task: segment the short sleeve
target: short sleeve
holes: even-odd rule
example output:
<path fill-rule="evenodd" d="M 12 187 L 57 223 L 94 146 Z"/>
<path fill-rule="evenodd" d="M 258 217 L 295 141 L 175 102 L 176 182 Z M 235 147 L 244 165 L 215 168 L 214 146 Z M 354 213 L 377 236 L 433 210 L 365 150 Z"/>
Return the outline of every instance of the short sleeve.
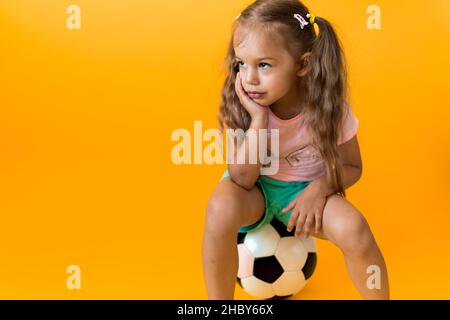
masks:
<path fill-rule="evenodd" d="M 338 138 L 338 145 L 342 144 L 348 141 L 356 135 L 358 127 L 359 127 L 359 121 L 355 116 L 350 106 L 346 105 L 347 107 L 345 112 L 344 113 L 344 117 L 342 129 Z"/>

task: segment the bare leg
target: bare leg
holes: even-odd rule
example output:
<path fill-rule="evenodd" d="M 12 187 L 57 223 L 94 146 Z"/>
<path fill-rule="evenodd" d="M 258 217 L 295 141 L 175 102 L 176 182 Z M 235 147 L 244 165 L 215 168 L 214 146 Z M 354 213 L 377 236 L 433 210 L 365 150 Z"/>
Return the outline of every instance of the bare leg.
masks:
<path fill-rule="evenodd" d="M 236 241 L 237 243 L 237 231 L 230 228 L 228 232 L 217 232 L 205 230 L 203 241 L 203 261 L 205 282 L 208 295 L 208 299 L 223 299 L 230 300 L 234 298 L 235 283 L 238 270 L 238 255 Z"/>
<path fill-rule="evenodd" d="M 329 240 L 337 246 L 343 253 L 348 273 L 353 283 L 363 299 L 390 299 L 387 268 L 382 254 L 378 246 L 367 222 L 363 215 L 347 200 L 337 195 L 333 195 L 328 197 L 323 213 L 322 223 L 322 228 L 318 234 L 312 234 L 320 238 Z"/>
<path fill-rule="evenodd" d="M 208 299 L 225 299 L 230 300 L 234 298 L 234 292 L 238 267 L 237 235 L 239 227 L 253 224 L 261 217 L 264 211 L 264 199 L 260 190 L 255 186 L 249 191 L 237 185 L 229 179 L 224 179 L 219 184 L 214 191 L 208 203 L 206 211 L 206 217 L 202 247 L 203 269 Z"/>
<path fill-rule="evenodd" d="M 389 299 L 389 287 L 387 270 L 385 262 L 381 252 L 374 239 L 367 246 L 366 251 L 356 252 L 344 252 L 344 255 L 348 273 L 358 291 L 363 299 Z M 376 286 L 369 278 L 372 274 L 380 277 L 379 287 Z M 374 269 L 367 269 L 371 266 L 374 266 L 379 269 L 375 272 Z M 373 283 L 367 284 L 368 280 Z"/>

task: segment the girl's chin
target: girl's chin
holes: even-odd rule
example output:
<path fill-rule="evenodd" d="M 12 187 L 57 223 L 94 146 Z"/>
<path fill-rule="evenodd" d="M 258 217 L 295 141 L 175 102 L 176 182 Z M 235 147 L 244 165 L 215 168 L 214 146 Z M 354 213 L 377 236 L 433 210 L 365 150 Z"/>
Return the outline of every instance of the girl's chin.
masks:
<path fill-rule="evenodd" d="M 270 105 L 264 100 L 266 99 L 252 99 L 253 101 L 261 106 L 262 106 L 266 107 Z"/>
<path fill-rule="evenodd" d="M 268 105 L 267 102 L 269 102 L 269 98 L 268 100 L 267 97 L 263 97 L 259 98 L 250 98 L 254 101 L 260 104 Z"/>

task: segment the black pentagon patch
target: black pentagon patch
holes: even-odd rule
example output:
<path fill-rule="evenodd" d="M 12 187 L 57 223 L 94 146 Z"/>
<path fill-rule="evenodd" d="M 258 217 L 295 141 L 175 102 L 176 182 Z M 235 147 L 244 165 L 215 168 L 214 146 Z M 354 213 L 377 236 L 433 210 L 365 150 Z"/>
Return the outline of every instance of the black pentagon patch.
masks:
<path fill-rule="evenodd" d="M 280 236 L 281 237 L 294 236 L 295 232 L 295 229 L 294 229 L 290 232 L 287 231 L 287 226 L 285 226 L 283 222 L 274 217 L 271 221 L 270 224 L 273 226 Z"/>
<path fill-rule="evenodd" d="M 302 269 L 303 274 L 304 272 L 305 279 L 309 279 L 312 275 L 316 267 L 317 263 L 317 254 L 313 252 L 308 252 L 308 256 L 304 266 Z"/>
<path fill-rule="evenodd" d="M 236 280 L 240 287 L 243 288 L 241 280 L 238 276 Z"/>
<path fill-rule="evenodd" d="M 284 271 L 281 265 L 278 261 L 276 257 L 272 255 L 272 256 L 256 258 L 254 262 L 254 268 L 253 273 L 255 277 L 270 284 L 274 283 L 283 273 Z"/>
<path fill-rule="evenodd" d="M 245 238 L 247 234 L 248 233 L 238 233 L 237 240 L 237 244 L 241 244 L 244 243 Z"/>

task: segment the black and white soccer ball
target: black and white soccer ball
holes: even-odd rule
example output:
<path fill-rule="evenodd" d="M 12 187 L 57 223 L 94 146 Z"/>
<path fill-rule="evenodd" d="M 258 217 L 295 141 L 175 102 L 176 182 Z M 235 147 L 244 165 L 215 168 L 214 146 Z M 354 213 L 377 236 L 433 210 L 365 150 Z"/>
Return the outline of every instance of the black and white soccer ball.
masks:
<path fill-rule="evenodd" d="M 312 275 L 316 267 L 317 261 L 317 248 L 316 243 L 313 237 L 294 237 L 294 231 L 288 232 L 286 226 L 275 217 L 270 223 L 254 231 L 250 231 L 246 233 L 238 233 L 238 242 L 239 268 L 237 278 L 237 282 L 248 294 L 261 299 L 281 299 L 289 297 L 301 291 L 305 286 L 308 280 Z"/>

